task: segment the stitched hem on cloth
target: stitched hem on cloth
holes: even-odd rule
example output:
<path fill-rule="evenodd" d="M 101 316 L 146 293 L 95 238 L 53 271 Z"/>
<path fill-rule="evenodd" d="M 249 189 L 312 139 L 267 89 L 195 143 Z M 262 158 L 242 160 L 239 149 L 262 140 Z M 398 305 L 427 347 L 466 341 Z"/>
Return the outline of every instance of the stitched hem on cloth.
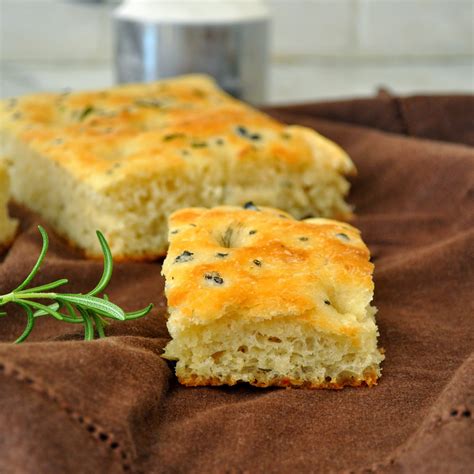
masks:
<path fill-rule="evenodd" d="M 123 443 L 119 442 L 114 434 L 109 431 L 102 428 L 100 424 L 94 421 L 91 417 L 85 416 L 64 402 L 52 389 L 45 386 L 41 382 L 26 374 L 23 371 L 16 368 L 11 364 L 0 362 L 0 373 L 7 377 L 11 377 L 17 381 L 24 383 L 32 389 L 41 394 L 54 403 L 60 408 L 72 419 L 77 422 L 97 441 L 101 442 L 117 456 L 123 471 L 129 473 L 132 471 L 131 464 L 131 456 L 123 447 Z"/>

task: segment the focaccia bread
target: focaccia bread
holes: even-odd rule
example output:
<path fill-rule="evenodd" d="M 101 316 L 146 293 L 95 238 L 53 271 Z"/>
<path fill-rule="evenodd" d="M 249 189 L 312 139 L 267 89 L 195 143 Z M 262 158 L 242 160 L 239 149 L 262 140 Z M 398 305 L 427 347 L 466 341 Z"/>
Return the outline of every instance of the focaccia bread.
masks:
<path fill-rule="evenodd" d="M 316 218 L 297 221 L 284 211 L 248 204 L 243 207 L 223 206 L 212 209 L 194 208 L 180 210 L 171 215 L 169 225 L 170 248 L 163 265 L 169 311 L 168 328 L 172 339 L 166 347 L 164 357 L 176 361 L 176 374 L 182 384 L 191 386 L 233 384 L 244 381 L 260 387 L 275 386 L 289 386 L 317 388 L 340 388 L 344 386 L 375 385 L 380 374 L 380 363 L 384 358 L 377 346 L 378 331 L 374 316 L 377 309 L 371 305 L 374 286 L 372 279 L 373 266 L 369 259 L 369 251 L 356 228 L 334 220 Z"/>
<path fill-rule="evenodd" d="M 8 214 L 8 209 L 7 205 L 9 200 L 10 183 L 6 166 L 0 159 L 0 251 L 4 250 L 12 241 L 16 231 L 18 222 L 15 219 L 11 219 Z"/>
<path fill-rule="evenodd" d="M 148 84 L 118 86 L 107 90 L 92 92 L 33 95 L 1 102 L 0 113 L 3 152 L 12 162 L 12 186 L 14 199 L 38 212 L 61 234 L 92 256 L 102 255 L 95 234 L 97 228 L 104 233 L 116 258 L 146 259 L 165 254 L 167 244 L 167 218 L 171 212 L 183 207 L 228 204 L 240 205 L 250 199 L 260 204 L 280 207 L 298 217 L 311 215 L 347 217 L 351 210 L 344 201 L 349 185 L 344 176 L 355 171 L 352 162 L 342 149 L 312 130 L 298 126 L 286 126 L 225 94 L 208 77 L 195 75 Z"/>

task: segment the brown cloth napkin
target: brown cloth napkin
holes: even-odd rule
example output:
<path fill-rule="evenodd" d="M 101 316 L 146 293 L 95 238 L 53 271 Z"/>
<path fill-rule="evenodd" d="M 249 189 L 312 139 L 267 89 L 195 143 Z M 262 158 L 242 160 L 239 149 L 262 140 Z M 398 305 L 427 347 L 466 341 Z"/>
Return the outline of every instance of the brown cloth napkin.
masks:
<path fill-rule="evenodd" d="M 13 308 L 0 322 L 0 473 L 170 473 L 193 472 L 205 473 L 322 472 L 473 472 L 474 346 L 474 149 L 474 97 L 460 96 L 393 98 L 383 94 L 379 98 L 274 108 L 269 111 L 286 122 L 309 125 L 342 145 L 354 159 L 359 170 L 349 199 L 356 207 L 355 225 L 361 228 L 376 265 L 375 282 L 381 345 L 387 350 L 382 377 L 377 387 L 339 390 L 256 389 L 245 385 L 220 388 L 185 388 L 178 385 L 171 365 L 159 357 L 168 339 L 164 316 L 166 309 L 159 263 L 117 263 L 108 293 L 111 299 L 130 311 L 154 301 L 156 308 L 145 319 L 109 325 L 106 339 L 83 343 L 81 329 L 43 317 L 28 342 L 16 346 L 9 343 L 22 332 L 25 317 Z M 52 244 L 37 284 L 67 276 L 70 292 L 89 291 L 101 274 L 101 262 L 87 261 L 49 230 Z M 10 291 L 27 275 L 39 252 L 38 218 L 19 208 L 14 209 L 22 221 L 21 232 L 0 265 L 0 294 Z"/>

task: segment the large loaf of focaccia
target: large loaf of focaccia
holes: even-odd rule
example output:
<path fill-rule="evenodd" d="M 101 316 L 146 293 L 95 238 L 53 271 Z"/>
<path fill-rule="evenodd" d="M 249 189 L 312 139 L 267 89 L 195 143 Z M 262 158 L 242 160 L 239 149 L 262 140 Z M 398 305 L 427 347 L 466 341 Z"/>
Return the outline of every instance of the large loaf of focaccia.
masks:
<path fill-rule="evenodd" d="M 116 258 L 146 259 L 163 255 L 167 247 L 167 218 L 174 210 L 191 206 L 240 205 L 250 200 L 257 204 L 280 208 L 299 218 L 309 215 L 340 218 L 350 214 L 350 208 L 344 201 L 349 185 L 344 176 L 354 172 L 354 165 L 343 150 L 311 129 L 298 126 L 286 126 L 222 92 L 210 78 L 194 75 L 148 84 L 126 85 L 100 91 L 56 94 L 44 93 L 3 101 L 0 106 L 0 120 L 2 153 L 11 163 L 12 190 L 14 199 L 42 215 L 59 233 L 93 257 L 101 254 L 95 235 L 96 228 L 103 231 Z"/>

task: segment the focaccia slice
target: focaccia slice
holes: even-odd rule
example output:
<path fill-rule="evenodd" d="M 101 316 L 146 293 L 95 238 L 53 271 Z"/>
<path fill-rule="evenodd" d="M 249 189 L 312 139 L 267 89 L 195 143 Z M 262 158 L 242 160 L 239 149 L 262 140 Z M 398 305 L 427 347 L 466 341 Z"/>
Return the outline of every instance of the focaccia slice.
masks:
<path fill-rule="evenodd" d="M 359 231 L 348 224 L 322 218 L 297 221 L 281 210 L 258 207 L 249 202 L 244 208 L 225 206 L 212 209 L 194 208 L 179 210 L 170 217 L 169 228 L 170 249 L 163 265 L 169 311 L 168 328 L 172 339 L 166 347 L 164 357 L 176 361 L 176 374 L 182 384 L 191 386 L 233 384 L 244 381 L 260 387 L 289 386 L 317 388 L 340 388 L 344 386 L 375 385 L 380 374 L 380 363 L 384 358 L 377 346 L 378 332 L 374 316 L 377 309 L 371 305 L 374 286 L 372 279 L 373 265 L 369 260 L 369 250 L 361 239 Z"/>
<path fill-rule="evenodd" d="M 240 205 L 250 198 L 262 205 L 280 207 L 299 217 L 311 215 L 348 217 L 351 209 L 343 200 L 350 186 L 344 176 L 354 172 L 354 165 L 341 148 L 308 128 L 283 125 L 264 114 L 232 98 L 219 89 L 212 80 L 203 76 L 186 76 L 149 84 L 124 85 L 101 91 L 57 94 L 46 93 L 0 102 L 0 128 L 3 153 L 12 163 L 12 192 L 15 200 L 36 211 L 67 239 L 93 257 L 102 255 L 94 232 L 98 229 L 104 233 L 116 259 L 152 259 L 165 253 L 167 246 L 167 219 L 171 212 L 183 207 L 228 204 Z"/>

